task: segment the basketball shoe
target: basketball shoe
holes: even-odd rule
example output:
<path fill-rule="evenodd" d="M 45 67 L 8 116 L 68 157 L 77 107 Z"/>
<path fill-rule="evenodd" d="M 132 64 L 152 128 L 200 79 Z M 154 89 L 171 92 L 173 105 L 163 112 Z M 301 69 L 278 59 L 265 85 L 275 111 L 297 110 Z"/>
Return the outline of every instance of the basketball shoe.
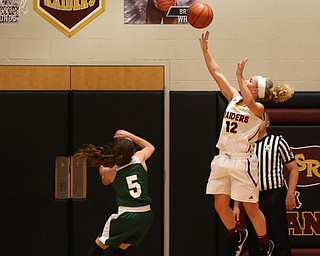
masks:
<path fill-rule="evenodd" d="M 272 254 L 274 247 L 274 242 L 271 240 L 269 240 L 267 245 L 263 247 L 260 247 L 259 250 L 259 256 L 272 256 Z"/>
<path fill-rule="evenodd" d="M 239 229 L 232 240 L 232 244 L 233 256 L 240 256 L 242 248 L 248 236 L 248 230 L 246 229 Z"/>

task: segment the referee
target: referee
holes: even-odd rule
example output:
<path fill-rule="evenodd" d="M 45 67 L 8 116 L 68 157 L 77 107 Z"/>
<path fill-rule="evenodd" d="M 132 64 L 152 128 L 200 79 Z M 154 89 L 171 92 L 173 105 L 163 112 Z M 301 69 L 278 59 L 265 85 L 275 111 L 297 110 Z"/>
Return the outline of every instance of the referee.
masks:
<path fill-rule="evenodd" d="M 272 256 L 292 256 L 291 252 L 288 231 L 287 219 L 286 214 L 286 210 L 292 210 L 296 207 L 296 203 L 294 195 L 295 193 L 299 175 L 298 168 L 293 154 L 286 140 L 281 136 L 268 134 L 267 129 L 270 124 L 269 115 L 265 112 L 265 119 L 260 128 L 259 139 L 256 143 L 255 153 L 257 154 L 259 161 L 260 181 L 259 206 L 266 219 L 268 237 L 274 242 L 275 246 Z M 249 255 L 254 256 L 259 255 L 259 250 L 257 237 L 250 221 L 246 220 L 249 232 L 248 242 L 249 248 Z M 284 164 L 289 172 L 289 182 L 288 186 L 284 178 L 283 170 Z"/>

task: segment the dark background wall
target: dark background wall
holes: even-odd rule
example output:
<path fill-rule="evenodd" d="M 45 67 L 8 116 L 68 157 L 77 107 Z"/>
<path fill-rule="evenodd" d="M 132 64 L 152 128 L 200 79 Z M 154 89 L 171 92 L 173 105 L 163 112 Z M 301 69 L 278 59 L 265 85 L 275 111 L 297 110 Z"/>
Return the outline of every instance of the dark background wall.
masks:
<path fill-rule="evenodd" d="M 216 214 L 213 209 L 213 198 L 206 194 L 206 181 L 209 176 L 210 162 L 216 152 L 215 147 L 215 143 L 217 135 L 217 101 L 215 92 L 206 93 L 188 92 L 171 92 L 170 99 L 170 255 L 178 256 L 193 255 L 201 255 L 206 256 L 213 255 L 217 249 L 217 219 Z"/>
<path fill-rule="evenodd" d="M 19 256 L 18 255 L 86 256 L 89 247 L 103 227 L 108 216 L 117 210 L 112 189 L 101 184 L 98 170 L 94 168 L 88 168 L 88 197 L 84 200 L 54 200 L 54 164 L 55 156 L 71 155 L 81 145 L 85 143 L 103 144 L 111 140 L 114 133 L 117 129 L 126 129 L 151 141 L 156 146 L 156 151 L 153 157 L 148 161 L 150 184 L 150 192 L 153 198 L 152 206 L 155 214 L 155 220 L 150 232 L 139 248 L 131 248 L 132 254 L 147 255 L 163 255 L 163 109 L 163 91 L 116 92 L 108 91 L 91 92 L 79 91 L 75 92 L 51 91 L 42 92 L 20 91 L 6 91 L 0 93 L 0 102 L 1 180 L 0 189 L 1 197 L 0 228 L 1 255 Z"/>
<path fill-rule="evenodd" d="M 276 104 L 272 103 L 266 104 L 267 111 L 269 112 L 271 124 L 269 130 L 270 133 L 281 135 L 286 139 L 292 148 L 298 148 L 314 146 L 320 146 L 320 91 L 316 92 L 297 92 L 291 100 L 281 104 Z M 313 185 L 310 184 L 305 187 L 300 186 L 302 182 L 298 182 L 297 190 L 299 194 L 299 199 L 302 204 L 298 210 L 288 211 L 287 215 L 299 216 L 293 225 L 289 223 L 289 228 L 295 227 L 290 232 L 291 243 L 293 248 L 319 248 L 320 225 L 319 220 L 320 202 L 316 197 L 320 192 L 320 177 L 316 175 L 320 170 L 320 150 L 313 149 L 314 153 L 311 159 L 306 155 L 308 161 L 313 160 L 315 165 L 318 164 L 312 176 Z M 299 177 L 301 181 L 306 179 L 307 170 L 298 161 L 298 168 L 300 168 Z M 293 150 L 294 154 L 305 152 L 301 149 L 297 151 Z M 311 218 L 303 215 L 306 214 L 311 214 Z M 307 231 L 312 229 L 313 232 Z"/>
<path fill-rule="evenodd" d="M 0 137 L 1 151 L 0 155 L 1 171 L 0 185 L 1 203 L 0 217 L 1 221 L 0 237 L 1 245 L 1 254 L 14 256 L 23 255 L 67 255 L 68 241 L 68 201 L 54 201 L 54 155 L 68 155 L 68 149 L 68 92 L 0 92 Z"/>
<path fill-rule="evenodd" d="M 164 111 L 164 96 L 162 91 L 0 91 L 0 133 L 1 151 L 0 155 L 1 169 L 0 189 L 1 197 L 0 228 L 1 254 L 13 256 L 24 255 L 80 256 L 86 255 L 88 247 L 94 240 L 108 216 L 116 210 L 112 189 L 101 184 L 96 168 L 88 167 L 88 192 L 86 200 L 54 200 L 54 156 L 70 155 L 83 143 L 104 143 L 111 139 L 113 133 L 120 128 L 127 129 L 150 140 L 156 147 L 155 155 L 148 162 L 149 168 L 150 188 L 153 199 L 152 207 L 155 213 L 155 221 L 148 235 L 139 248 L 130 248 L 130 255 L 163 255 L 163 213 Z M 218 153 L 215 147 L 226 102 L 219 92 L 170 92 L 170 256 L 184 255 L 225 256 L 228 251 L 226 239 L 226 232 L 213 208 L 213 197 L 205 194 L 206 184 L 210 169 L 210 163 L 214 155 Z M 320 122 L 285 122 L 272 120 L 271 132 L 284 135 L 291 146 L 320 145 Z M 267 104 L 268 109 L 285 108 L 320 108 L 320 92 L 309 93 L 296 93 L 295 98 L 286 103 L 277 105 Z M 305 202 L 305 210 L 320 211 L 319 200 L 314 200 L 315 196 L 320 193 L 318 185 L 302 192 Z M 293 247 L 316 246 L 316 236 L 308 237 L 292 237 Z"/>
<path fill-rule="evenodd" d="M 170 92 L 170 136 L 171 140 L 170 151 L 170 185 L 171 189 L 170 218 L 171 228 L 170 251 L 172 256 L 187 255 L 222 256 L 230 255 L 227 239 L 227 233 L 220 220 L 213 208 L 213 198 L 205 193 L 205 188 L 210 169 L 210 163 L 214 155 L 218 153 L 215 147 L 219 134 L 222 118 L 226 105 L 226 101 L 220 92 Z M 311 145 L 320 145 L 320 92 L 296 92 L 294 98 L 284 103 L 275 104 L 271 103 L 265 103 L 267 111 L 272 111 L 279 114 L 271 116 L 271 126 L 268 132 L 283 135 L 292 147 Z M 319 212 L 320 204 L 315 195 L 320 194 L 320 185 L 309 188 L 299 188 L 304 204 L 299 211 L 299 215 L 304 211 Z M 319 225 L 315 223 L 316 233 L 310 236 L 291 236 L 292 247 L 318 247 Z M 288 118 L 288 113 L 293 111 L 292 119 Z M 319 114 L 317 116 L 309 115 L 315 111 Z M 303 218 L 299 219 L 303 224 Z"/>

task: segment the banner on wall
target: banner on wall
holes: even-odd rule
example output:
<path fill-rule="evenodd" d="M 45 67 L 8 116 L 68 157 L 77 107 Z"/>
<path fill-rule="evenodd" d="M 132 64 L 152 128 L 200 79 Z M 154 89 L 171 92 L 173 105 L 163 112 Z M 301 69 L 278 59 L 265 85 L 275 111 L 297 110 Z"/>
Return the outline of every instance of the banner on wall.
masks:
<path fill-rule="evenodd" d="M 318 197 L 320 193 L 320 146 L 314 146 L 292 147 L 292 150 L 295 156 L 299 171 L 299 179 L 295 196 L 296 196 L 297 208 L 291 211 L 287 211 L 288 224 L 289 232 L 291 239 L 295 240 L 295 244 L 306 245 L 316 245 L 318 237 L 320 236 L 320 201 Z M 285 170 L 284 172 L 287 180 L 289 171 Z"/>
<path fill-rule="evenodd" d="M 18 23 L 19 21 L 21 11 L 24 10 L 23 12 L 26 13 L 28 10 L 26 6 L 26 0 L 0 0 L 0 23 Z"/>
<path fill-rule="evenodd" d="M 69 37 L 73 36 L 76 33 L 99 15 L 105 10 L 105 0 L 40 0 L 34 0 L 34 10 L 49 22 L 57 28 L 62 32 Z"/>
<path fill-rule="evenodd" d="M 168 1 L 164 4 L 162 6 L 160 2 L 166 2 L 163 0 L 124 0 L 124 23 L 127 24 L 187 24 L 187 11 L 190 6 L 194 3 L 200 0 L 165 0 Z M 167 3 L 172 1 L 172 5 Z"/>

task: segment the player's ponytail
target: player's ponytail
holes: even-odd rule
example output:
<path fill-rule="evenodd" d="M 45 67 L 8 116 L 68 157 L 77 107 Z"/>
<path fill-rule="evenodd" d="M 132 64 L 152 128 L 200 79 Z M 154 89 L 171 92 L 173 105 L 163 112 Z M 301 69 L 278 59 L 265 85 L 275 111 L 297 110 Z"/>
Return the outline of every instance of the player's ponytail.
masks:
<path fill-rule="evenodd" d="M 269 79 L 267 79 L 266 82 L 265 96 L 263 100 L 266 101 L 273 101 L 277 103 L 286 101 L 292 97 L 294 93 L 294 88 L 288 83 L 280 83 L 276 86 L 274 86 L 272 81 Z"/>
<path fill-rule="evenodd" d="M 86 158 L 88 162 L 91 166 L 97 167 L 102 166 L 108 167 L 112 167 L 116 165 L 118 166 L 122 166 L 130 163 L 131 159 L 135 151 L 134 146 L 131 140 L 124 138 L 116 138 L 113 142 L 107 145 L 101 146 L 90 144 L 86 144 L 82 145 L 74 155 L 75 157 Z"/>

